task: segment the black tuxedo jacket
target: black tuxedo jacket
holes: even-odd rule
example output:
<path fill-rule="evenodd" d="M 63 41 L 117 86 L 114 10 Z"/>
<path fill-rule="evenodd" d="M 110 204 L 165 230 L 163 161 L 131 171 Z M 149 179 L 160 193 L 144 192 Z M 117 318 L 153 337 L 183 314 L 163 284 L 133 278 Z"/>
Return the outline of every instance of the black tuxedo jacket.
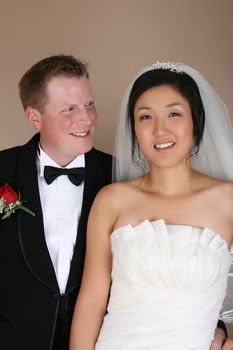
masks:
<path fill-rule="evenodd" d="M 0 221 L 0 350 L 51 350 L 55 328 L 58 309 L 61 298 L 55 274 L 45 240 L 41 205 L 38 186 L 36 162 L 36 155 L 39 138 L 38 133 L 25 145 L 12 148 L 0 152 L 0 186 L 7 182 L 16 190 L 20 190 L 21 198 L 26 201 L 25 205 L 36 213 L 35 217 L 21 210 L 17 211 L 8 218 Z M 64 298 L 66 304 L 69 322 L 71 323 L 74 306 L 81 282 L 85 251 L 87 217 L 94 198 L 100 188 L 111 182 L 111 156 L 97 150 L 93 149 L 85 155 L 85 179 L 83 203 L 75 247 L 70 269 L 68 281 Z"/>

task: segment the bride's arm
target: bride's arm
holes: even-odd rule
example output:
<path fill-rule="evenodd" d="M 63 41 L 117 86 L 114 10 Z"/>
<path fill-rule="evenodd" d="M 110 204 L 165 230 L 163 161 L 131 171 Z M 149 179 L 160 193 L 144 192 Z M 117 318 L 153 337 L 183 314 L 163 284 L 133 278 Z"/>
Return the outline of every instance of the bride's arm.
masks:
<path fill-rule="evenodd" d="M 221 328 L 216 328 L 214 336 L 214 338 L 211 345 L 210 350 L 221 350 L 223 349 L 222 347 L 226 339 L 226 335 L 225 331 Z M 229 348 L 226 349 L 224 348 L 226 350 Z"/>
<path fill-rule="evenodd" d="M 108 191 L 104 189 L 97 196 L 90 213 L 87 229 L 87 244 L 84 270 L 81 288 L 76 302 L 71 329 L 70 346 L 70 350 L 94 350 L 95 346 L 106 309 L 111 279 L 111 252 L 109 238 L 110 233 L 113 225 L 111 211 L 112 206 L 108 199 L 109 196 L 105 196 L 105 192 Z"/>
<path fill-rule="evenodd" d="M 219 320 L 215 331 L 214 338 L 211 345 L 210 350 L 233 350 L 233 340 L 232 338 L 228 338 L 227 329 L 225 323 L 221 320 Z M 232 299 L 233 301 L 232 292 L 232 283 L 231 279 L 232 271 L 232 264 L 229 272 L 230 272 L 228 279 L 227 293 L 223 303 L 223 306 L 221 311 L 221 315 L 224 320 L 224 311 L 226 312 L 229 322 L 229 316 L 232 317 L 233 312 L 228 313 L 230 312 L 228 311 L 232 311 Z M 223 198 L 224 196 L 223 206 L 225 206 L 224 211 L 225 213 L 229 212 L 229 220 L 232 224 L 233 199 L 233 187 L 231 183 L 230 191 L 228 191 L 230 194 L 228 198 L 231 200 L 226 201 L 226 195 L 224 192 Z M 232 228 L 230 231 L 233 232 Z M 229 182 L 228 185 L 229 187 Z"/>
<path fill-rule="evenodd" d="M 233 350 L 233 339 L 231 338 L 227 338 L 226 343 L 225 341 L 223 348 L 222 346 L 222 350 Z"/>

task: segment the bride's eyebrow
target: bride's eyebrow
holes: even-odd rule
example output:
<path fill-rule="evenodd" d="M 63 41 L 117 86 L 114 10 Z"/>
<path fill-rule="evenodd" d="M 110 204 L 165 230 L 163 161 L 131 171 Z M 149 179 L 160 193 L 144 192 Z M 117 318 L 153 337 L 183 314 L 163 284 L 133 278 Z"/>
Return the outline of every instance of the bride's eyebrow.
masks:
<path fill-rule="evenodd" d="M 178 102 L 173 102 L 165 106 L 168 107 L 181 106 L 182 106 L 182 103 Z"/>
<path fill-rule="evenodd" d="M 141 107 L 136 108 L 136 111 L 149 110 L 152 108 L 148 107 L 143 106 Z"/>

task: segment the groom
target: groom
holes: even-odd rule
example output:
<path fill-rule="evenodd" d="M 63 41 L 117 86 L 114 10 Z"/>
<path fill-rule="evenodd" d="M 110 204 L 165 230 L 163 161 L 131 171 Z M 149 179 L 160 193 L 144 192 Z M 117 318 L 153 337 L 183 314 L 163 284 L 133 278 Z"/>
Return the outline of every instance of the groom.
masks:
<path fill-rule="evenodd" d="M 58 55 L 46 58 L 35 64 L 24 74 L 19 83 L 20 95 L 28 121 L 38 132 L 27 144 L 0 152 L 0 195 L 2 199 L 0 207 L 1 216 L 11 214 L 5 219 L 0 221 L 0 350 L 68 350 L 70 326 L 74 306 L 81 282 L 85 251 L 86 225 L 89 211 L 94 198 L 98 190 L 111 181 L 111 156 L 92 148 L 96 117 L 95 105 L 86 65 L 72 56 Z M 21 203 L 32 212 L 19 209 L 15 211 L 6 205 L 12 198 L 15 203 L 19 192 Z"/>

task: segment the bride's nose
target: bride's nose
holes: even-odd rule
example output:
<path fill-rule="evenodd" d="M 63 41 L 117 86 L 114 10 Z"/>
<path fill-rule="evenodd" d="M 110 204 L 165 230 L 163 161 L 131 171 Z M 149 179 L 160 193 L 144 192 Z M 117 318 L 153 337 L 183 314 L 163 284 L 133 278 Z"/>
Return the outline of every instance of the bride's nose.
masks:
<path fill-rule="evenodd" d="M 159 118 L 161 117 L 154 119 L 153 128 L 153 133 L 156 135 L 162 135 L 166 132 L 168 128 L 166 120 L 163 118 Z"/>

